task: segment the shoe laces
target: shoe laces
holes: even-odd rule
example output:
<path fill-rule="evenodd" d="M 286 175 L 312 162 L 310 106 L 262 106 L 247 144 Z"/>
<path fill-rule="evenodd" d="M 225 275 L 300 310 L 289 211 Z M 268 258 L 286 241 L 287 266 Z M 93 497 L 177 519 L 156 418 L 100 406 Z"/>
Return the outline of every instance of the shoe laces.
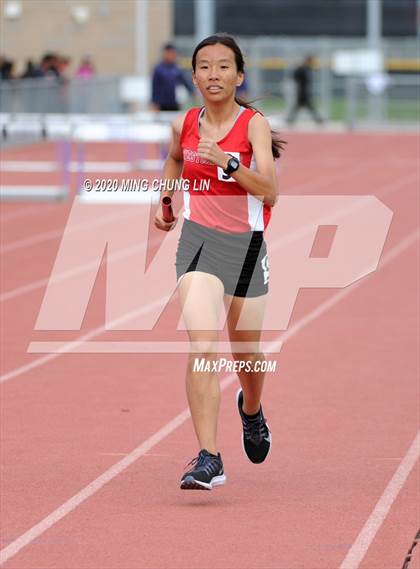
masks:
<path fill-rule="evenodd" d="M 187 468 L 190 466 L 197 469 L 203 469 L 207 472 L 212 469 L 212 460 L 216 458 L 210 455 L 209 453 L 202 450 L 199 452 L 198 456 L 194 458 L 187 464 L 185 468 Z"/>
<path fill-rule="evenodd" d="M 250 441 L 256 445 L 260 444 L 263 438 L 267 433 L 266 422 L 261 413 L 258 419 L 251 421 L 243 421 L 245 438 Z"/>

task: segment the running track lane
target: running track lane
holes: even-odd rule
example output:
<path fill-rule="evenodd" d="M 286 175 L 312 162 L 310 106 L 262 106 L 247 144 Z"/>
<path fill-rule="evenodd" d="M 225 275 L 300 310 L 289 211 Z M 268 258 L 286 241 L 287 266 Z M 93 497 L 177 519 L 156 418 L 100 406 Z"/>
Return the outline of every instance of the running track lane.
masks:
<path fill-rule="evenodd" d="M 343 548 L 342 542 L 340 547 L 340 542 L 331 543 L 328 545 L 328 548 L 332 549 L 336 548 L 335 549 L 342 547 L 340 548 Z M 407 229 L 407 227 L 401 224 L 401 227 L 397 227 L 397 228 L 399 231 L 399 233 L 402 233 L 403 228 Z M 401 457 L 385 457 L 385 460 L 394 460 L 399 458 Z M 98 378 L 98 388 L 99 390 L 99 386 L 103 386 L 101 382 L 103 378 L 103 376 L 102 375 L 102 379 Z M 120 359 L 120 362 L 126 362 L 128 358 L 124 357 Z M 187 445 L 183 443 L 182 442 L 181 448 L 183 449 L 185 449 Z M 137 427 L 134 431 L 134 434 L 139 435 L 139 430 L 138 432 Z M 253 479 L 255 479 L 255 471 L 254 469 L 252 473 Z M 273 429 L 273 422 L 274 421 L 270 420 L 270 424 Z M 229 412 L 231 415 L 232 410 L 230 405 L 229 408 Z M 321 360 L 321 357 L 319 361 L 327 361 L 326 359 L 322 358 Z M 175 451 L 174 457 L 176 458 L 178 455 L 177 451 L 176 453 Z M 366 337 L 369 338 L 370 338 L 370 334 L 366 333 Z M 175 385 L 175 394 L 178 387 L 178 385 Z M 236 446 L 237 444 L 237 437 L 234 442 L 235 444 Z M 282 353 L 285 354 L 286 352 L 285 353 L 286 348 L 285 347 Z M 53 406 L 54 404 L 54 400 L 53 398 L 51 402 Z M 311 386 L 313 383 L 313 378 L 311 378 Z M 405 535 L 406 539 L 408 539 L 409 540 L 411 536 L 410 537 L 406 536 Z M 407 221 L 405 214 L 404 216 L 404 220 Z M 348 357 L 348 354 L 344 354 L 345 357 Z M 176 464 L 177 468 L 179 468 L 178 463 Z M 124 439 L 124 434 L 123 432 L 122 438 Z M 278 400 L 277 395 L 276 393 L 276 400 Z M 373 294 L 373 298 L 376 298 L 375 294 L 374 296 Z M 178 476 L 177 472 L 174 476 Z M 99 429 L 99 432 L 102 427 L 102 425 Z M 116 365 L 117 370 L 118 369 L 118 365 Z M 292 367 L 295 369 L 296 365 Z M 296 386 L 293 386 L 293 388 L 294 390 Z M 58 398 L 60 401 L 61 399 L 61 397 Z M 308 293 L 313 291 L 307 291 Z M 71 409 L 71 411 L 74 411 L 74 409 Z M 160 468 L 159 470 L 159 476 L 160 474 Z M 83 386 L 81 385 L 80 387 L 82 388 Z M 45 404 L 44 406 L 44 411 L 45 409 Z M 71 377 L 71 374 L 68 375 Z M 57 394 L 60 396 L 60 393 Z M 317 380 L 315 383 L 317 384 Z M 56 396 L 56 401 L 57 399 L 57 397 Z M 407 197 L 405 196 L 404 196 L 405 198 Z M 299 350 L 300 352 L 302 351 L 300 350 Z M 295 354 L 294 357 L 296 357 Z M 83 360 L 86 361 L 86 360 L 87 359 Z M 36 380 L 38 379 L 36 378 L 35 378 Z M 61 386 L 62 388 L 64 387 L 62 386 Z M 146 459 L 147 458 L 143 459 L 146 460 Z M 350 362 L 351 364 L 351 359 Z M 106 371 L 105 374 L 106 376 Z M 172 382 L 175 383 L 177 382 Z M 119 386 L 121 385 L 120 383 Z M 141 420 L 140 423 L 142 422 Z M 124 427 L 123 430 L 124 432 Z M 184 450 L 182 451 L 185 452 Z M 165 462 L 165 457 L 164 460 Z M 68 493 L 67 496 L 69 495 Z M 395 541 L 394 544 L 395 546 Z M 43 565 L 44 567 L 44 562 Z M 303 300 L 302 298 L 301 300 Z M 89 371 L 88 369 L 87 371 Z M 31 474 L 30 472 L 29 474 Z M 358 529 L 360 529 L 359 527 Z M 62 543 L 61 545 L 63 545 Z M 53 564 L 52 566 L 54 566 Z M 56 566 L 58 566 L 57 564 Z M 313 343 L 313 340 L 312 341 Z M 356 351 L 357 353 L 357 350 Z M 341 363 L 342 365 L 342 362 Z M 268 403 L 267 404 L 268 406 Z M 42 408 L 42 405 L 41 406 Z M 138 442 L 138 439 L 137 440 Z M 265 468 L 265 465 L 264 466 Z M 251 467 L 252 469 L 252 466 Z M 173 480 L 173 477 L 172 478 Z M 381 489 L 382 491 L 382 488 Z M 224 492 L 224 489 L 223 490 Z M 213 495 L 214 497 L 214 494 Z M 381 566 L 382 568 L 382 565 Z"/>
<path fill-rule="evenodd" d="M 311 389 L 314 383 L 310 373 L 304 373 L 304 366 L 297 366 L 294 357 L 292 366 L 284 368 L 284 374 L 300 374 L 302 391 L 297 392 L 293 378 L 282 387 L 287 389 L 280 400 L 290 402 L 282 417 L 275 415 L 273 406 L 269 404 L 281 384 L 271 384 L 267 393 L 266 411 L 273 431 L 279 433 L 282 452 L 274 454 L 270 462 L 262 466 L 264 485 L 258 489 L 255 485 L 255 467 L 246 464 L 238 451 L 238 424 L 232 412 L 232 392 L 230 402 L 225 397 L 222 415 L 228 424 L 221 434 L 224 450 L 231 459 L 226 463 L 227 471 L 231 470 L 229 496 L 221 495 L 227 488 L 211 494 L 210 498 L 192 496 L 188 504 L 218 505 L 221 511 L 208 513 L 207 522 L 231 528 L 235 518 L 230 517 L 246 510 L 242 504 L 247 503 L 256 517 L 262 514 L 269 527 L 278 527 L 280 533 L 289 538 L 290 553 L 297 551 L 300 524 L 305 521 L 305 550 L 299 550 L 299 561 L 303 562 L 307 557 L 307 565 L 296 564 L 296 557 L 288 557 L 288 551 L 283 551 L 278 543 L 273 543 L 274 550 L 265 544 L 265 554 L 252 557 L 248 549 L 245 556 L 228 557 L 228 542 L 220 541 L 219 554 L 224 563 L 214 563 L 213 567 L 325 567 L 321 564 L 331 558 L 331 551 L 326 554 L 324 549 L 337 551 L 344 542 L 335 540 L 347 531 L 347 524 L 340 525 L 334 518 L 333 528 L 328 525 L 337 511 L 343 511 L 351 515 L 349 508 L 354 502 L 355 485 L 363 497 L 365 491 L 372 487 L 385 485 L 393 467 L 392 461 L 385 463 L 399 446 L 401 433 L 393 432 L 394 440 L 388 445 L 381 444 L 381 456 L 370 456 L 377 431 L 377 422 L 387 419 L 390 424 L 396 424 L 394 401 L 381 401 L 373 418 L 369 408 L 360 409 L 361 398 L 374 399 L 383 391 L 383 383 L 362 373 L 356 380 L 360 389 L 355 398 L 354 381 L 354 369 L 348 374 L 344 372 L 347 383 L 343 381 L 343 370 L 337 357 L 323 379 L 318 377 L 316 394 Z M 154 542 L 154 547 L 141 541 L 130 552 L 123 547 L 123 553 L 107 551 L 105 557 L 100 556 L 96 547 L 90 550 L 91 541 L 85 536 L 84 543 L 88 542 L 88 557 L 84 548 L 82 557 L 71 556 L 73 567 L 93 567 L 95 562 L 102 567 L 166 567 L 169 558 L 173 559 L 172 567 L 195 567 L 194 543 L 204 544 L 209 537 L 205 528 L 197 529 L 196 525 L 203 513 L 186 514 L 192 524 L 194 539 L 187 539 L 177 558 L 175 538 L 180 526 L 164 523 L 165 541 L 169 536 L 169 549 L 156 551 L 159 535 L 155 533 L 162 522 L 163 508 L 169 518 L 183 516 L 182 499 L 174 483 L 176 476 L 176 457 L 181 451 L 180 444 L 183 433 L 179 432 L 176 437 L 171 435 L 159 447 L 157 457 L 153 453 L 127 471 L 114 483 L 102 489 L 100 493 L 49 532 L 50 537 L 44 543 L 41 537 L 33 547 L 34 558 L 29 552 L 28 562 L 13 567 L 33 567 L 42 559 L 42 567 L 57 567 L 64 562 L 63 546 L 72 550 L 82 536 L 77 528 L 82 525 L 85 531 L 90 519 L 96 529 L 108 536 L 106 542 L 112 543 L 109 531 L 117 535 L 120 547 L 126 533 L 133 540 L 136 528 L 144 532 Z M 299 331 L 300 345 L 307 355 L 328 357 L 328 339 L 316 345 L 321 354 L 314 354 L 312 334 L 320 331 L 313 329 L 304 342 L 305 328 Z M 345 308 L 356 313 L 361 304 L 356 297 L 364 288 L 377 287 L 376 274 L 341 302 L 355 304 Z M 339 313 L 327 327 L 348 342 L 355 330 L 349 329 L 343 334 Z M 127 497 L 132 496 L 133 485 L 140 480 L 146 495 L 141 492 L 141 500 L 134 502 Z M 365 329 L 354 349 L 362 353 L 371 331 Z M 156 494 L 150 492 L 156 476 L 163 479 L 163 488 Z M 247 523 L 237 523 L 240 542 L 246 538 Z M 64 522 L 71 526 L 54 538 L 57 528 Z M 181 427 L 187 441 L 191 438 L 188 424 Z M 318 325 L 338 309 L 338 305 L 318 321 Z M 316 517 L 307 529 L 309 512 Z M 407 414 L 407 408 L 401 403 L 397 411 Z M 254 526 L 252 532 L 256 538 L 263 538 Z M 93 520 L 90 508 L 99 509 Z M 358 425 L 355 433 L 354 413 L 357 413 Z M 337 382 L 336 365 L 341 375 L 341 382 Z M 353 511 L 356 519 L 360 514 L 360 508 Z M 284 486 L 279 487 L 279 470 Z M 334 438 L 330 435 L 332 424 L 335 428 Z M 136 564 L 135 558 L 144 560 L 144 564 Z M 358 318 L 350 324 L 358 328 Z M 159 391 L 167 386 L 159 381 Z M 141 508 L 141 516 L 135 514 L 136 508 Z M 92 527 L 92 540 L 98 538 Z M 389 273 L 391 263 L 382 270 Z M 51 549 L 59 555 L 51 558 Z M 68 544 L 63 535 L 72 537 Z M 289 425 L 279 425 L 289 419 Z M 115 527 L 114 514 L 119 519 Z M 332 541 L 324 542 L 327 535 Z M 142 419 L 148 423 L 149 415 Z M 240 471 L 234 472 L 239 463 Z M 248 497 L 251 488 L 252 500 Z M 300 451 L 296 459 L 296 448 Z M 224 512 L 228 519 L 223 519 Z"/>

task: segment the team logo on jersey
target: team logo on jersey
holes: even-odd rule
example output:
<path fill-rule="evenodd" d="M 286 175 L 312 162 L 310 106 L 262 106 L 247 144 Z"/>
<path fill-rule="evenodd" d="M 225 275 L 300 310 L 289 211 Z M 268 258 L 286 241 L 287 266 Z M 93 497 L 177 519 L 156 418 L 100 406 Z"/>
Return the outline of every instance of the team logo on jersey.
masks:
<path fill-rule="evenodd" d="M 264 284 L 267 284 L 269 281 L 269 267 L 268 254 L 266 254 L 261 260 L 261 265 L 263 270 Z"/>
<path fill-rule="evenodd" d="M 208 165 L 213 165 L 213 163 L 203 158 L 199 157 L 198 153 L 196 151 L 189 149 L 183 149 L 183 157 L 184 161 L 188 162 L 192 162 L 197 164 Z"/>
<path fill-rule="evenodd" d="M 226 182 L 235 182 L 236 180 L 230 176 L 226 175 L 221 167 L 217 167 L 217 170 L 218 180 Z M 238 152 L 224 151 L 224 152 L 233 156 L 239 160 L 240 160 L 240 153 Z"/>

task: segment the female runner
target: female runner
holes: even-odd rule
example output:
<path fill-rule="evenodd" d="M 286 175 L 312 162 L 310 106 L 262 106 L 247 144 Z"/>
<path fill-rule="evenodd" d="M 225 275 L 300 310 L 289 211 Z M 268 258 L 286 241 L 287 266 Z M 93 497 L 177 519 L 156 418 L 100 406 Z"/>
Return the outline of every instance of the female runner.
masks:
<path fill-rule="evenodd" d="M 199 454 L 189 464 L 190 469 L 181 477 L 181 489 L 211 489 L 226 482 L 222 460 L 216 441 L 220 394 L 219 382 L 212 363 L 216 361 L 219 316 L 224 303 L 233 359 L 243 367 L 238 373 L 241 387 L 237 393 L 237 404 L 243 428 L 242 443 L 245 454 L 254 463 L 263 463 L 271 448 L 271 434 L 262 411 L 261 398 L 265 374 L 259 369 L 264 359 L 259 347 L 268 287 L 268 259 L 264 235 L 277 195 L 277 184 L 274 161 L 280 155 L 281 143 L 271 131 L 267 121 L 260 112 L 234 97 L 236 90 L 244 81 L 244 62 L 242 54 L 234 39 L 225 35 L 214 35 L 203 40 L 195 49 L 192 59 L 192 79 L 204 99 L 204 107 L 191 109 L 174 121 L 169 154 L 164 167 L 163 178 L 170 180 L 182 178 L 189 181 L 189 190 L 184 192 L 184 220 L 176 257 L 178 287 L 182 310 L 191 345 L 186 375 L 186 390 L 193 423 L 199 446 Z M 176 225 L 177 218 L 171 223 L 164 222 L 161 204 L 155 217 L 155 224 L 160 230 L 169 231 Z M 208 190 L 194 190 L 207 180 L 211 183 Z M 207 364 L 198 370 L 197 361 Z"/>

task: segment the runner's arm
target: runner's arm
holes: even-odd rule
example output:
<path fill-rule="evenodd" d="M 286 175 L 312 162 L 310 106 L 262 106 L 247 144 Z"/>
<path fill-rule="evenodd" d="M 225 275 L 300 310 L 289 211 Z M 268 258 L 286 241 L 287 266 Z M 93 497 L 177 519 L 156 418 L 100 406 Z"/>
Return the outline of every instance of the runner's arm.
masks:
<path fill-rule="evenodd" d="M 179 179 L 181 175 L 183 167 L 183 157 L 180 139 L 185 114 L 175 119 L 172 125 L 172 133 L 168 156 L 165 162 L 163 169 L 162 180 L 168 180 Z M 160 203 L 154 219 L 155 226 L 161 230 L 168 231 L 174 228 L 178 219 L 175 215 L 173 222 L 168 223 L 163 220 L 161 201 L 164 196 L 168 196 L 172 197 L 174 190 L 164 190 L 162 193 Z"/>

